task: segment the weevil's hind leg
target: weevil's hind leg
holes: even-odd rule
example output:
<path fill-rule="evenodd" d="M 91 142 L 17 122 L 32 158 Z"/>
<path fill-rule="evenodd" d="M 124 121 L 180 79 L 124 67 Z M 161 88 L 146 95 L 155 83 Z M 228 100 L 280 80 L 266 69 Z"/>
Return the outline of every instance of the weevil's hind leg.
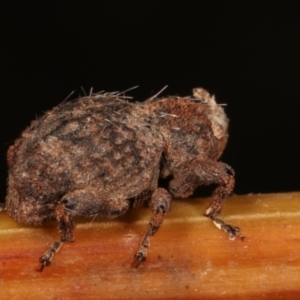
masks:
<path fill-rule="evenodd" d="M 69 213 L 65 210 L 64 204 L 59 204 L 61 205 L 58 205 L 55 211 L 56 218 L 58 222 L 59 226 L 59 230 L 61 234 L 61 239 L 54 242 L 48 250 L 41 256 L 39 260 L 41 264 L 41 268 L 38 270 L 41 272 L 43 271 L 44 267 L 50 265 L 53 257 L 55 253 L 59 251 L 60 248 L 65 241 L 73 241 L 74 237 L 73 238 L 74 228 L 74 222 L 71 217 Z"/>
<path fill-rule="evenodd" d="M 164 216 L 169 212 L 172 200 L 172 196 L 163 188 L 158 188 L 153 193 L 149 203 L 150 208 L 152 211 L 152 215 L 148 227 L 147 231 L 142 240 L 140 248 L 138 252 L 134 255 L 134 259 L 133 266 L 137 267 L 142 262 L 146 260 L 147 254 L 147 249 L 150 244 L 150 237 L 154 235 L 158 230 L 161 226 L 163 221 Z"/>
<path fill-rule="evenodd" d="M 106 194 L 101 193 L 99 190 L 92 187 L 86 187 L 88 188 L 73 191 L 63 196 L 61 200 L 61 204 L 58 205 L 55 211 L 55 215 L 59 225 L 59 230 L 61 234 L 61 239 L 55 242 L 44 254 L 40 259 L 41 265 L 41 272 L 44 267 L 50 264 L 53 257 L 65 241 L 73 241 L 74 225 L 72 218 L 73 215 L 79 215 L 89 217 L 94 217 L 98 216 L 100 217 L 115 218 L 125 213 L 129 207 L 129 203 L 128 199 L 109 199 Z"/>
<path fill-rule="evenodd" d="M 229 166 L 221 162 L 217 162 L 218 167 L 212 168 L 219 171 L 214 173 L 216 174 L 213 183 L 217 183 L 219 186 L 215 190 L 213 194 L 213 199 L 210 205 L 206 211 L 205 216 L 209 217 L 214 223 L 218 228 L 224 231 L 228 234 L 230 239 L 235 239 L 238 235 L 243 241 L 244 237 L 240 232 L 240 229 L 225 223 L 226 222 L 216 217 L 220 214 L 223 205 L 223 201 L 226 197 L 230 195 L 233 189 L 235 181 L 234 178 L 234 173 L 233 169 Z"/>

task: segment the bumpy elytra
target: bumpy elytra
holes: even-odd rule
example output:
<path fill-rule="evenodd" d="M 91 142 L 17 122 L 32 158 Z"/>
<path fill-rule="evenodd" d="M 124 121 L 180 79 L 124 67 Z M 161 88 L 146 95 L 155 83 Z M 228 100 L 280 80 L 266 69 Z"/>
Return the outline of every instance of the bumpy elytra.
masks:
<path fill-rule="evenodd" d="M 185 198 L 191 196 L 197 186 L 216 184 L 211 203 L 205 214 L 213 221 L 217 227 L 227 232 L 232 239 L 238 236 L 243 238 L 237 227 L 230 226 L 216 217 L 221 211 L 223 199 L 231 193 L 234 185 L 234 173 L 232 168 L 218 160 L 227 142 L 227 135 L 228 120 L 223 109 L 208 92 L 201 88 L 195 88 L 192 97 L 169 97 L 152 99 L 139 103 L 133 103 L 118 94 L 101 94 L 80 98 L 73 101 L 62 103 L 31 124 L 8 150 L 7 158 L 9 167 L 8 188 L 6 200 L 6 208 L 9 215 L 18 222 L 39 225 L 45 221 L 57 219 L 61 236 L 40 258 L 41 270 L 51 262 L 54 254 L 64 242 L 73 240 L 74 228 L 73 216 L 102 217 L 114 218 L 123 214 L 132 206 L 137 207 L 147 204 L 153 213 L 139 250 L 135 255 L 135 266 L 146 259 L 149 239 L 160 227 L 164 217 L 169 211 L 173 198 Z M 167 178 L 168 188 L 158 187 L 159 177 Z"/>

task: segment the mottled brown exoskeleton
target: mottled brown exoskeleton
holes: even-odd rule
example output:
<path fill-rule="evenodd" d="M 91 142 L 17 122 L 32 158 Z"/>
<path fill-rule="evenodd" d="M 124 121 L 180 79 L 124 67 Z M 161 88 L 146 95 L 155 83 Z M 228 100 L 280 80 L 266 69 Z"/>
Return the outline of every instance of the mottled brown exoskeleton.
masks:
<path fill-rule="evenodd" d="M 223 110 L 205 90 L 198 88 L 193 91 L 193 97 L 168 97 L 148 100 L 141 103 L 131 103 L 119 94 L 98 94 L 63 103 L 48 112 L 29 126 L 8 150 L 7 156 L 9 171 L 6 207 L 8 214 L 18 222 L 38 225 L 48 220 L 57 219 L 61 236 L 40 258 L 41 270 L 50 263 L 54 254 L 65 241 L 74 241 L 74 225 L 73 216 L 80 215 L 91 217 L 95 216 L 113 218 L 124 214 L 131 206 L 138 207 L 147 203 L 153 213 L 139 250 L 135 255 L 136 265 L 145 260 L 150 237 L 160 228 L 164 217 L 169 211 L 173 198 L 185 198 L 191 196 L 198 186 L 214 184 L 218 186 L 214 192 L 212 202 L 206 212 L 206 216 L 213 220 L 217 227 L 227 232 L 232 240 L 237 236 L 243 238 L 238 229 L 225 223 L 216 217 L 221 211 L 223 199 L 231 193 L 234 185 L 234 172 L 232 168 L 218 160 L 226 144 L 228 136 L 227 132 L 228 120 Z M 168 188 L 158 187 L 158 177 L 168 178 Z"/>

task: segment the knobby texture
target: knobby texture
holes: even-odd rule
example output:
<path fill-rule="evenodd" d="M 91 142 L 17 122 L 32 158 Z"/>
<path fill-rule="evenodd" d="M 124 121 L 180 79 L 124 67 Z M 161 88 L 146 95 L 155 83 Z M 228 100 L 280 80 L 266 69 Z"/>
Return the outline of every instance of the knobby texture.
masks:
<path fill-rule="evenodd" d="M 126 212 L 130 205 L 137 206 L 148 200 L 157 187 L 159 176 L 164 177 L 172 176 L 170 192 L 173 196 L 186 197 L 191 195 L 201 179 L 208 185 L 214 179 L 221 182 L 224 177 L 213 175 L 224 169 L 214 164 L 222 153 L 227 141 L 227 118 L 223 110 L 207 92 L 199 88 L 195 92 L 195 98 L 168 97 L 139 103 L 128 102 L 126 98 L 112 94 L 101 94 L 82 98 L 59 105 L 31 124 L 9 149 L 7 159 L 9 168 L 8 189 L 6 200 L 7 213 L 18 222 L 38 225 L 47 220 L 58 219 L 56 209 L 61 204 L 72 213 L 87 216 L 116 217 Z"/>
<path fill-rule="evenodd" d="M 64 245 L 50 267 L 42 273 L 35 270 L 39 268 L 38 257 L 58 235 L 56 222 L 48 222 L 42 227 L 17 224 L 3 212 L 0 213 L 0 277 L 1 299 L 193 299 L 300 299 L 299 281 L 300 271 L 300 193 L 281 194 L 237 196 L 228 197 L 221 217 L 225 220 L 235 224 L 241 228 L 246 237 L 244 241 L 239 240 L 231 241 L 225 233 L 219 230 L 202 215 L 209 202 L 209 199 L 191 199 L 183 201 L 174 201 L 169 215 L 165 218 L 164 225 L 152 240 L 147 261 L 136 268 L 132 267 L 132 254 L 137 250 L 151 214 L 149 210 L 143 208 L 133 209 L 126 215 L 118 219 L 104 220 L 76 219 L 76 241 Z"/>
<path fill-rule="evenodd" d="M 46 221 L 56 220 L 59 225 L 60 239 L 55 241 L 40 258 L 41 270 L 51 263 L 54 255 L 64 242 L 72 242 L 74 238 L 74 216 L 99 217 L 114 218 L 124 214 L 131 207 L 139 207 L 146 205 L 151 209 L 152 213 L 147 230 L 135 255 L 136 266 L 146 260 L 150 239 L 161 227 L 164 217 L 169 211 L 173 198 L 186 198 L 192 195 L 197 186 L 216 184 L 210 207 L 206 211 L 206 215 L 221 229 L 227 232 L 230 238 L 243 237 L 238 228 L 227 224 L 216 216 L 221 212 L 224 199 L 232 192 L 234 185 L 234 172 L 231 167 L 218 160 L 225 148 L 228 136 L 228 120 L 223 108 L 216 103 L 215 98 L 202 88 L 194 88 L 192 97 L 174 97 L 152 98 L 140 103 L 129 102 L 121 93 L 103 93 L 91 95 L 68 102 L 64 102 L 46 113 L 27 128 L 9 149 L 7 154 L 8 170 L 8 185 L 5 205 L 8 213 L 18 223 L 39 225 Z M 165 185 L 159 183 L 159 179 L 165 181 Z"/>

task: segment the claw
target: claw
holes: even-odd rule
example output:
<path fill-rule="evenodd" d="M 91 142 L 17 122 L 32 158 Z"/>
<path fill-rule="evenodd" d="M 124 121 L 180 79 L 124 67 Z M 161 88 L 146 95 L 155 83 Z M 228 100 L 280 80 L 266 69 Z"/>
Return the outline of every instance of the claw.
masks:
<path fill-rule="evenodd" d="M 47 257 L 43 256 L 42 257 L 41 256 L 39 260 L 41 264 L 41 265 L 39 269 L 36 271 L 42 272 L 43 272 L 43 271 L 45 267 L 45 266 L 49 266 L 51 264 L 51 260 L 50 262 Z"/>
<path fill-rule="evenodd" d="M 230 225 L 224 224 L 224 225 L 220 227 L 226 232 L 228 233 L 229 237 L 230 240 L 234 240 L 237 236 L 243 241 L 245 237 L 240 233 L 240 229 L 238 227 L 234 227 Z"/>
<path fill-rule="evenodd" d="M 133 267 L 137 268 L 140 264 L 146 260 L 146 255 L 143 253 L 141 252 L 139 252 L 134 255 L 134 260 L 132 264 Z"/>

